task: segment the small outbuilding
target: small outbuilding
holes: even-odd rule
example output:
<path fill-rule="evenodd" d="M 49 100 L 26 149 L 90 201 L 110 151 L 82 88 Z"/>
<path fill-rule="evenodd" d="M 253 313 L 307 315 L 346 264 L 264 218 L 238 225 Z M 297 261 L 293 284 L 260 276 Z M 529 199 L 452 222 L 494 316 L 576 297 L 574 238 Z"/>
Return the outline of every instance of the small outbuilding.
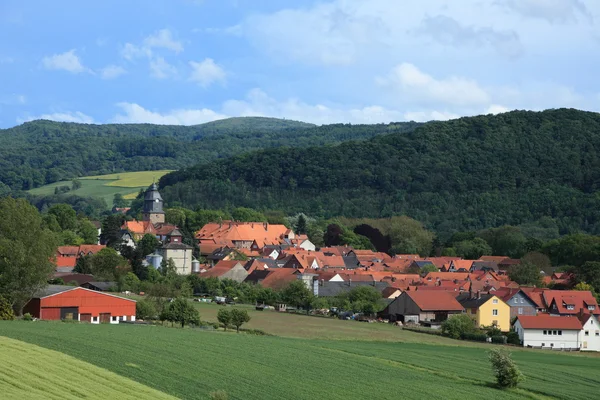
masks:
<path fill-rule="evenodd" d="M 111 323 L 115 324 L 121 321 L 135 321 L 136 309 L 136 301 L 105 293 L 81 287 L 50 285 L 44 289 L 38 292 L 27 304 L 24 308 L 24 313 L 30 313 L 33 317 L 45 320 L 61 320 L 66 319 L 89 322 L 94 324 L 103 323 Z"/>

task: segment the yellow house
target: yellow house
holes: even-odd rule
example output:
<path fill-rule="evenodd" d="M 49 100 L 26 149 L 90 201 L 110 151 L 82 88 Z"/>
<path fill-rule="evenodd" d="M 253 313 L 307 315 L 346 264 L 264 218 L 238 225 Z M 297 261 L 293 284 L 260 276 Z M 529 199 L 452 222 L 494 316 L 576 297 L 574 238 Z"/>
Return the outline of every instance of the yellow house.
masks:
<path fill-rule="evenodd" d="M 471 316 L 476 322 L 477 327 L 496 325 L 502 332 L 508 332 L 510 329 L 510 306 L 493 294 L 467 293 L 463 293 L 457 296 L 457 301 L 465 308 L 467 315 Z"/>

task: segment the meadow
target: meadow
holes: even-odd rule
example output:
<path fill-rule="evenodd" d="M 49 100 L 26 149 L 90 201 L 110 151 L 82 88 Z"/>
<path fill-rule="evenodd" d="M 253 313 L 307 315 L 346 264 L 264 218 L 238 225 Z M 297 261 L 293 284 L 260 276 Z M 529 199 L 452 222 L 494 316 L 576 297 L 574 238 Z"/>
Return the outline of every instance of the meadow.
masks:
<path fill-rule="evenodd" d="M 111 372 L 62 353 L 12 339 L 0 336 L 0 379 L 1 397 L 5 399 L 79 399 L 83 398 L 102 399 L 114 398 L 127 399 L 151 398 L 156 399 L 175 399 L 173 397 Z"/>
<path fill-rule="evenodd" d="M 149 171 L 127 172 L 103 175 L 81 177 L 77 179 L 81 182 L 81 187 L 76 190 L 72 190 L 67 193 L 75 194 L 84 197 L 96 197 L 103 198 L 109 207 L 112 207 L 113 196 L 118 193 L 122 194 L 128 200 L 134 199 L 138 194 L 140 189 L 144 189 L 151 185 L 153 181 L 157 181 L 164 175 L 172 171 L 169 170 L 160 170 L 158 171 Z M 71 181 L 63 181 L 54 183 L 30 190 L 29 193 L 36 195 L 53 195 L 56 187 L 63 186 L 67 186 L 71 187 Z"/>
<path fill-rule="evenodd" d="M 600 357 L 514 349 L 513 357 L 527 379 L 515 390 L 502 391 L 493 387 L 494 379 L 487 359 L 486 348 L 412 342 L 412 337 L 403 342 L 308 339 L 218 332 L 140 325 L 95 325 L 54 322 L 0 322 L 0 335 L 23 341 L 63 353 L 176 397 L 190 399 L 205 399 L 211 391 L 225 390 L 231 399 L 345 399 L 481 399 L 555 398 L 566 399 L 582 399 L 594 397 L 600 386 Z M 348 321 L 339 321 L 354 327 L 374 325 Z M 310 317 L 290 316 L 301 321 Z M 402 336 L 409 332 L 398 330 Z"/>

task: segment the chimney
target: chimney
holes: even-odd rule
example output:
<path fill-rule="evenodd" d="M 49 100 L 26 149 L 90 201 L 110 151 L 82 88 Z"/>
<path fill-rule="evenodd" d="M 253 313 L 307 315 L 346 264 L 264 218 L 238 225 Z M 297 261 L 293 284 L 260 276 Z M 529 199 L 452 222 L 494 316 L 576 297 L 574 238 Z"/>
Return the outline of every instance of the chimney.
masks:
<path fill-rule="evenodd" d="M 480 299 L 481 297 L 481 291 L 479 290 L 478 289 L 476 293 L 477 299 Z"/>
<path fill-rule="evenodd" d="M 266 222 L 262 225 L 264 225 L 264 229 L 267 230 L 268 230 L 268 222 Z"/>
<path fill-rule="evenodd" d="M 348 286 L 351 286 L 351 282 L 352 282 L 350 277 L 348 280 Z"/>

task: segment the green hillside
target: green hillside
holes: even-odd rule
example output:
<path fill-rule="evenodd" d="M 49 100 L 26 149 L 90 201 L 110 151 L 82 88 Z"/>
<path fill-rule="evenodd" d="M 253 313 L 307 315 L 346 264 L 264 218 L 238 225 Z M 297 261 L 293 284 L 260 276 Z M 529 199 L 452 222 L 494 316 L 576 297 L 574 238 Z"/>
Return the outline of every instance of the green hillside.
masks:
<path fill-rule="evenodd" d="M 426 124 L 408 133 L 379 136 L 363 143 L 347 142 L 335 147 L 320 146 L 308 149 L 286 148 L 257 151 L 209 164 L 202 164 L 166 175 L 161 180 L 162 193 L 169 204 L 190 207 L 221 208 L 227 205 L 282 210 L 287 213 L 305 212 L 313 216 L 382 217 L 404 214 L 414 217 L 440 232 L 450 233 L 459 230 L 474 230 L 506 224 L 516 225 L 534 222 L 545 216 L 555 219 L 561 233 L 581 231 L 600 234 L 600 114 L 569 109 L 538 112 L 515 111 L 495 116 L 480 116 Z M 355 127 L 346 127 L 350 133 Z"/>
<path fill-rule="evenodd" d="M 225 390 L 231 399 L 362 399 L 366 398 L 381 399 L 517 399 L 524 398 L 587 399 L 600 385 L 600 358 L 549 352 L 515 350 L 513 357 L 527 379 L 515 390 L 501 391 L 493 387 L 494 380 L 484 347 L 462 347 L 400 342 L 365 342 L 298 339 L 148 326 L 118 325 L 86 325 L 45 322 L 0 322 L 0 334 L 63 353 L 176 397 L 190 399 L 206 399 L 211 391 Z M 36 372 L 32 371 L 24 376 L 26 380 Z M 5 386 L 0 379 L 0 390 Z"/>
<path fill-rule="evenodd" d="M 419 125 L 415 123 L 406 123 L 391 125 L 372 125 L 357 129 L 348 130 L 345 125 L 331 125 L 318 127 L 301 122 L 269 118 L 246 117 L 228 119 L 195 126 L 174 126 L 143 124 L 115 124 L 99 125 L 55 122 L 44 120 L 33 121 L 8 129 L 0 130 L 0 195 L 11 190 L 28 190 L 52 183 L 83 176 L 98 175 L 130 171 L 143 171 L 167 169 L 172 170 L 253 150 L 276 147 L 303 147 L 314 145 L 336 144 L 345 140 L 361 140 L 393 131 L 408 131 Z"/>
<path fill-rule="evenodd" d="M 111 372 L 62 353 L 0 336 L 0 390 L 4 399 L 50 399 L 55 400 L 88 398 L 89 399 L 107 399 L 111 398 L 126 399 L 176 399 L 173 397 Z"/>

